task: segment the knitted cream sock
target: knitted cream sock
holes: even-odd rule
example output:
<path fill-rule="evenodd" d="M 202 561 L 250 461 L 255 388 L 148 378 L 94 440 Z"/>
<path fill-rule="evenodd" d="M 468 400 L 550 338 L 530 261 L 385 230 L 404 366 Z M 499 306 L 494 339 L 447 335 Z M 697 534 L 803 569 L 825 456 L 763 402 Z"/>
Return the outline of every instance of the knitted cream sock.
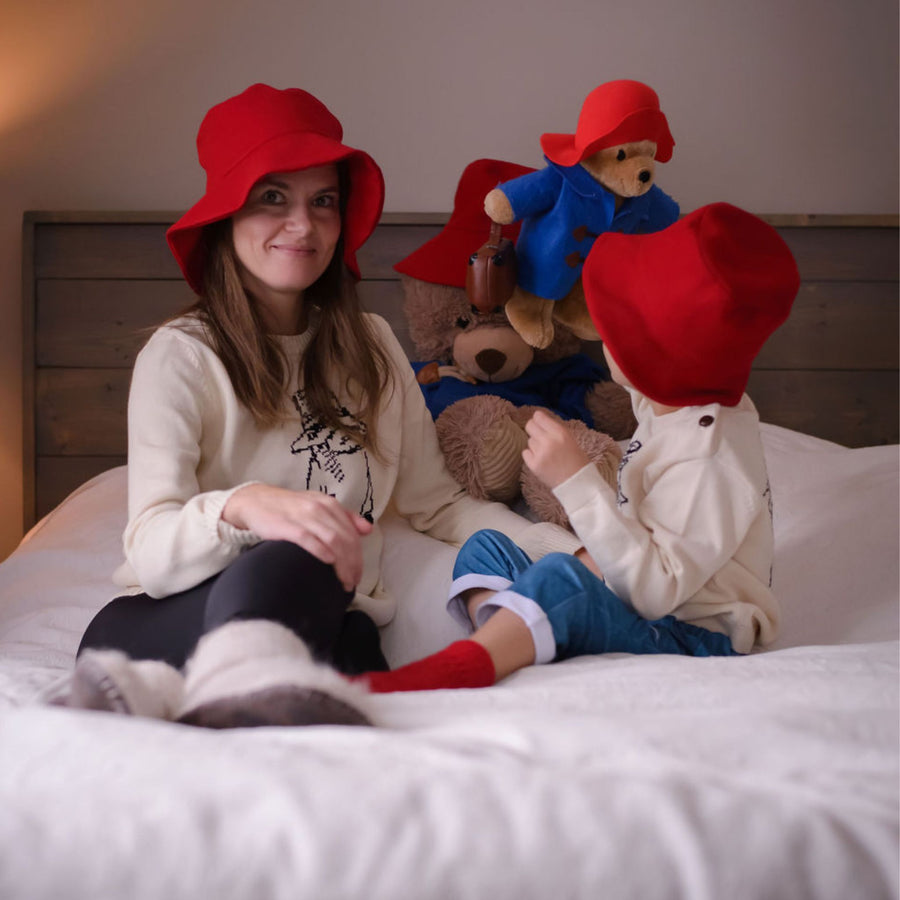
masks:
<path fill-rule="evenodd" d="M 392 671 L 368 673 L 358 678 L 366 682 L 371 693 L 486 687 L 495 684 L 495 670 L 490 655 L 482 645 L 470 640 L 461 640 L 453 643 L 437 653 Z"/>

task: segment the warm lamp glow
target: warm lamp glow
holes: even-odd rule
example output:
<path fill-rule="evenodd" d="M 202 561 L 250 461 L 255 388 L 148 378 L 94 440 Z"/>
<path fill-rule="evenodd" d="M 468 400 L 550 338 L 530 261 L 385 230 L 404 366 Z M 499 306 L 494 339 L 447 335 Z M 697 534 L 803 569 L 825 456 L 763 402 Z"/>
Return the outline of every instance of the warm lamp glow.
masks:
<path fill-rule="evenodd" d="M 152 31 L 147 25 L 169 11 L 166 3 L 123 3 L 119 0 L 47 0 L 39 3 L 12 0 L 0 13 L 0 135 L 13 130 L 29 119 L 64 101 L 98 80 Z"/>

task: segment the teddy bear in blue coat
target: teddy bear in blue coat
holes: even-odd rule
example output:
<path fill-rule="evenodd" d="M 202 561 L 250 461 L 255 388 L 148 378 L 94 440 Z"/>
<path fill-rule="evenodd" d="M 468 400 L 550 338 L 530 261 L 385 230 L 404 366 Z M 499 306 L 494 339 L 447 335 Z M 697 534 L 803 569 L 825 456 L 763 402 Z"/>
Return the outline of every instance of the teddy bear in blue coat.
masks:
<path fill-rule="evenodd" d="M 502 160 L 478 159 L 466 167 L 457 186 L 452 216 L 440 232 L 393 267 L 401 276 L 406 324 L 417 362 L 413 363 L 426 403 L 435 420 L 438 439 L 449 471 L 473 496 L 514 504 L 522 498 L 533 517 L 566 526 L 568 519 L 554 495 L 523 465 L 522 454 L 528 439 L 523 426 L 538 407 L 561 418 L 606 479 L 613 483 L 621 454 L 617 441 L 629 437 L 636 425 L 628 393 L 611 380 L 605 364 L 581 352 L 581 341 L 564 327 L 557 328 L 551 345 L 538 351 L 530 346 L 511 327 L 501 306 L 484 310 L 471 304 L 465 289 L 470 256 L 488 238 L 490 223 L 482 208 L 485 192 L 498 183 L 535 170 Z M 509 225 L 505 236 L 514 240 L 519 228 Z"/>
<path fill-rule="evenodd" d="M 542 134 L 541 143 L 547 166 L 505 182 L 485 195 L 485 211 L 491 219 L 503 225 L 521 221 L 521 230 L 516 246 L 518 261 L 518 284 L 505 309 L 508 320 L 527 343 L 538 348 L 548 347 L 554 336 L 554 316 L 584 338 L 596 338 L 586 315 L 580 278 L 583 264 L 596 237 L 605 232 L 642 233 L 658 231 L 678 220 L 679 205 L 654 184 L 655 163 L 670 160 L 674 143 L 656 93 L 644 83 L 619 79 L 599 86 L 590 93 L 583 104 L 575 134 Z M 579 333 L 583 324 L 589 332 Z"/>

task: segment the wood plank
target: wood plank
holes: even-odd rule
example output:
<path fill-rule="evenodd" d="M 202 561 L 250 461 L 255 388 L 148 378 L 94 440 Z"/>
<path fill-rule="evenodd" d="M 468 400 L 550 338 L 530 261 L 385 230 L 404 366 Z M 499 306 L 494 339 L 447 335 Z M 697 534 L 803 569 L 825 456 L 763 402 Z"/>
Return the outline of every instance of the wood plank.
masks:
<path fill-rule="evenodd" d="M 183 211 L 146 210 L 30 210 L 23 214 L 24 222 L 33 226 L 43 224 L 115 224 L 119 225 L 140 224 L 160 224 L 167 227 L 179 219 Z"/>
<path fill-rule="evenodd" d="M 37 453 L 44 455 L 114 455 L 125 452 L 127 397 L 130 381 L 130 359 L 127 366 L 105 367 L 54 366 L 37 369 L 35 393 L 35 430 Z M 363 301 L 384 312 L 389 312 L 400 289 L 398 282 L 374 282 L 362 286 Z M 405 349 L 412 348 L 402 315 L 395 312 L 391 323 Z M 120 346 L 114 346 L 109 355 L 126 358 L 129 354 Z M 145 340 L 149 332 L 140 337 Z"/>
<path fill-rule="evenodd" d="M 38 366 L 87 367 L 122 367 L 132 365 L 137 352 L 158 324 L 193 302 L 194 295 L 184 281 L 125 281 L 89 279 L 65 280 L 46 279 L 37 283 L 36 358 Z M 360 282 L 359 293 L 364 307 L 385 317 L 393 327 L 405 349 L 411 350 L 406 321 L 402 311 L 402 289 L 398 280 Z"/>
<path fill-rule="evenodd" d="M 790 317 L 768 341 L 757 358 L 753 369 L 800 370 L 897 370 L 899 353 L 897 337 L 900 321 L 896 285 L 888 283 L 859 284 L 836 282 L 819 282 L 802 285 Z M 582 352 L 603 363 L 602 346 L 599 342 L 584 342 Z"/>
<path fill-rule="evenodd" d="M 862 446 L 897 443 L 900 438 L 898 423 L 898 384 L 894 373 L 872 372 L 781 372 L 768 370 L 752 372 L 748 391 L 759 409 L 763 421 L 811 434 L 848 446 Z M 39 413 L 38 458 L 43 469 L 37 472 L 38 495 L 46 497 L 48 489 L 58 493 L 59 476 L 54 476 L 54 486 L 45 487 L 43 473 L 50 470 L 49 456 L 59 460 L 59 471 L 67 471 L 64 458 L 104 457 L 123 460 L 126 450 L 125 427 L 125 402 L 129 373 L 110 370 L 80 372 L 68 370 L 54 370 L 53 374 L 66 373 L 62 385 L 50 392 L 53 398 L 68 394 L 84 406 L 66 408 L 70 415 L 59 415 L 54 408 Z M 102 406 L 99 401 L 118 396 L 121 402 Z M 885 416 L 884 410 L 894 410 L 894 416 Z M 73 465 L 71 471 L 82 471 Z M 82 466 L 93 465 L 83 460 Z"/>
<path fill-rule="evenodd" d="M 46 368 L 37 370 L 36 385 L 36 451 L 38 455 L 91 456 L 117 456 L 127 453 L 127 399 L 131 372 L 129 368 L 119 369 Z"/>
<path fill-rule="evenodd" d="M 900 442 L 898 377 L 896 371 L 797 370 L 754 369 L 751 373 L 747 390 L 760 412 L 763 420 L 849 446 L 865 446 Z M 583 352 L 596 361 L 603 363 L 602 344 L 598 342 L 583 342 Z"/>
<path fill-rule="evenodd" d="M 130 224 L 161 224 L 167 227 L 182 217 L 185 210 L 28 210 L 23 215 L 24 222 L 32 224 Z M 402 212 L 383 212 L 379 224 L 394 225 L 414 225 L 418 224 L 443 225 L 449 218 L 449 212 Z M 780 215 L 783 224 L 809 224 L 809 218 L 823 219 L 823 224 L 841 224 L 842 216 L 818 216 L 794 215 L 790 216 Z M 853 224 L 885 224 L 883 216 L 853 217 Z M 898 225 L 897 217 L 889 218 L 888 224 Z"/>
<path fill-rule="evenodd" d="M 50 224 L 36 225 L 34 265 L 36 278 L 103 278 L 176 279 L 180 277 L 180 271 L 165 241 L 166 226 L 157 224 Z M 358 254 L 362 277 L 367 278 L 397 278 L 392 266 L 439 232 L 442 226 L 434 225 L 384 225 L 379 227 Z"/>
<path fill-rule="evenodd" d="M 109 469 L 125 464 L 126 460 L 125 456 L 101 457 L 82 457 L 38 456 L 36 463 L 37 478 L 39 487 L 34 504 L 26 512 L 25 528 L 30 528 L 34 523 L 53 509 L 71 493 L 91 478 Z M 123 517 L 126 509 L 127 498 L 122 497 Z"/>
<path fill-rule="evenodd" d="M 38 366 L 88 367 L 123 367 L 132 365 L 137 352 L 146 341 L 155 326 L 193 302 L 195 296 L 184 280 L 128 281 L 86 279 L 73 280 L 44 279 L 37 283 L 37 321 L 36 357 Z"/>
<path fill-rule="evenodd" d="M 61 213 L 26 213 L 23 234 L 23 326 L 26 525 L 30 525 L 39 506 L 44 513 L 88 477 L 124 461 L 127 393 L 133 356 L 147 334 L 139 332 L 192 300 L 164 240 L 165 229 L 179 213 Z M 748 388 L 765 420 L 851 446 L 898 442 L 898 246 L 896 217 L 770 217 L 794 251 L 805 281 L 791 317 L 761 352 Z M 359 289 L 364 306 L 386 317 L 408 353 L 414 352 L 402 310 L 402 290 L 392 266 L 438 233 L 447 214 L 388 214 L 359 256 L 365 279 Z M 600 344 L 585 344 L 591 356 L 600 353 Z"/>
<path fill-rule="evenodd" d="M 37 278 L 109 278 L 178 279 L 182 276 L 165 240 L 166 225 L 161 224 L 122 224 L 109 223 L 73 224 L 42 224 L 36 226 L 34 265 Z"/>
<path fill-rule="evenodd" d="M 794 254 L 803 281 L 839 280 L 848 281 L 898 281 L 898 230 L 894 228 L 841 228 L 790 227 L 777 229 Z"/>
<path fill-rule="evenodd" d="M 409 334 L 408 324 L 403 311 L 403 293 L 400 281 L 362 281 L 359 285 L 359 295 L 364 308 L 381 316 L 387 320 L 407 355 L 414 359 L 415 350 Z"/>
<path fill-rule="evenodd" d="M 37 282 L 37 366 L 80 366 L 119 367 L 133 364 L 135 354 L 156 324 L 191 303 L 194 296 L 184 281 L 50 280 Z M 896 337 L 900 323 L 896 284 L 886 282 L 856 283 L 816 282 L 803 284 L 790 318 L 763 348 L 756 366 L 763 368 L 897 369 L 898 365 L 898 344 Z M 359 288 L 364 306 L 388 319 L 408 353 L 413 351 L 402 306 L 402 289 L 398 281 L 362 281 Z"/>
<path fill-rule="evenodd" d="M 373 235 L 357 254 L 363 279 L 395 279 L 399 277 L 392 267 L 426 242 L 439 233 L 442 228 L 438 225 L 386 225 L 378 227 Z"/>
<path fill-rule="evenodd" d="M 383 212 L 378 226 L 395 225 L 435 225 L 441 227 L 449 220 L 450 216 L 449 212 Z"/>
<path fill-rule="evenodd" d="M 897 336 L 900 329 L 900 306 L 897 294 L 897 284 L 888 282 L 814 282 L 802 284 L 790 316 L 768 341 L 757 358 L 755 368 L 794 369 L 897 369 L 900 359 Z"/>
<path fill-rule="evenodd" d="M 179 278 L 179 270 L 165 242 L 166 224 L 136 222 L 125 224 L 101 222 L 88 223 L 38 222 L 35 226 L 35 273 L 38 278 L 72 277 L 87 278 Z M 888 227 L 788 227 L 778 229 L 793 251 L 805 280 L 891 280 L 897 278 L 898 262 L 897 229 Z M 360 264 L 365 278 L 394 278 L 392 266 L 440 231 L 440 224 L 382 224 L 360 251 Z"/>
<path fill-rule="evenodd" d="M 761 370 L 752 372 L 747 390 L 759 410 L 761 420 L 853 447 L 898 443 L 900 439 L 900 426 L 898 422 L 898 381 L 896 372 L 821 372 Z"/>
<path fill-rule="evenodd" d="M 31 210 L 24 213 L 25 220 L 35 223 L 91 223 L 95 222 L 127 224 L 132 223 L 154 223 L 171 224 L 183 215 L 184 210 L 143 210 Z M 900 217 L 896 214 L 856 214 L 780 213 L 774 214 L 760 213 L 759 217 L 776 227 L 790 226 L 795 227 L 900 227 Z M 449 218 L 448 212 L 433 212 L 385 211 L 379 224 L 444 224 Z"/>
<path fill-rule="evenodd" d="M 34 226 L 26 214 L 23 224 L 22 245 L 23 256 L 22 273 L 22 461 L 24 529 L 28 529 L 33 523 L 36 489 L 34 408 L 35 404 L 35 335 L 34 271 L 32 263 L 34 255 Z"/>
<path fill-rule="evenodd" d="M 763 214 L 758 217 L 775 227 L 814 227 L 818 228 L 839 227 L 877 227 L 896 228 L 900 227 L 900 217 L 896 214 Z"/>

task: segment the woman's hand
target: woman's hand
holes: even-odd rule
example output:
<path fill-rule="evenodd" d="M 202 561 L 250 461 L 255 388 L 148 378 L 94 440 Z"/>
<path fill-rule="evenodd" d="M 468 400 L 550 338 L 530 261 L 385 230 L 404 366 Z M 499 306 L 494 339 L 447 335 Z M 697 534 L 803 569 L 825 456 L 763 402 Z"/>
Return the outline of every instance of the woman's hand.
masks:
<path fill-rule="evenodd" d="M 362 575 L 363 565 L 361 537 L 371 532 L 373 524 L 357 514 L 345 510 L 334 497 L 315 491 L 294 491 L 263 484 L 252 484 L 234 491 L 222 511 L 222 519 L 237 528 L 250 530 L 264 540 L 286 540 L 295 543 L 323 562 L 331 565 L 346 591 L 354 590 Z"/>
<path fill-rule="evenodd" d="M 590 462 L 585 452 L 579 447 L 572 434 L 562 422 L 541 410 L 537 410 L 526 424 L 525 430 L 528 435 L 528 444 L 522 455 L 524 462 L 533 473 L 551 490 L 569 478 Z"/>

